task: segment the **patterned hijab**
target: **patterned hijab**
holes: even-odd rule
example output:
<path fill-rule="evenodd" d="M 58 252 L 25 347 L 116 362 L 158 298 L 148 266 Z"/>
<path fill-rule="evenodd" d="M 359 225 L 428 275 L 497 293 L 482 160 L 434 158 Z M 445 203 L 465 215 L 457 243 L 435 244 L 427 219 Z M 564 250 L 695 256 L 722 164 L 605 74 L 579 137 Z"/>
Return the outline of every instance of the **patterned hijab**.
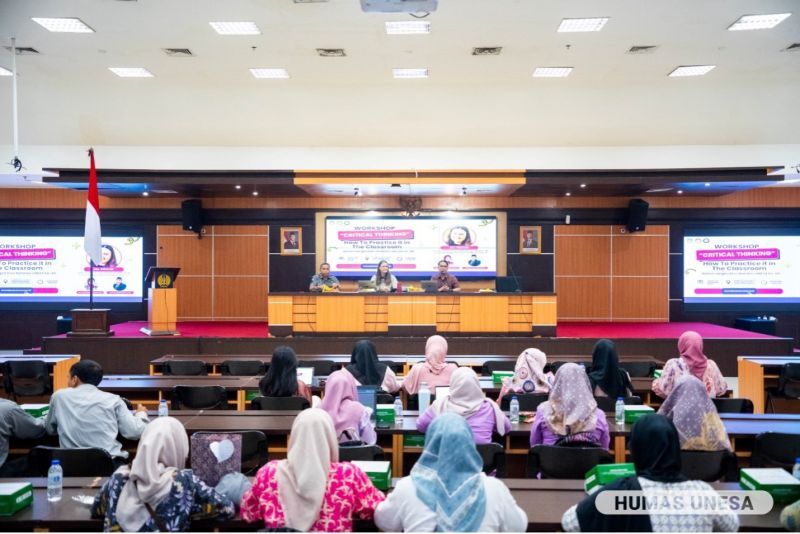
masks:
<path fill-rule="evenodd" d="M 472 433 L 465 419 L 453 413 L 444 413 L 433 420 L 426 433 L 424 451 L 412 469 L 410 475 L 415 486 L 417 496 L 437 517 L 436 532 L 476 532 L 484 517 L 486 509 L 486 499 L 482 469 L 483 462 L 476 449 Z"/>
<path fill-rule="evenodd" d="M 428 338 L 425 349 L 425 355 L 427 363 L 434 374 L 439 374 L 445 369 L 447 365 L 445 361 L 448 349 L 448 344 L 444 337 L 437 335 L 435 335 Z"/>
<path fill-rule="evenodd" d="M 704 384 L 694 376 L 686 375 L 677 380 L 671 393 L 661 406 L 658 413 L 663 415 L 673 422 L 679 435 L 681 449 L 686 450 L 711 451 L 731 450 L 730 442 L 723 424 L 713 403 L 709 397 Z"/>
<path fill-rule="evenodd" d="M 476 373 L 470 367 L 464 367 L 456 370 L 451 377 L 449 395 L 433 402 L 432 409 L 437 416 L 447 412 L 455 413 L 465 418 L 477 413 L 488 402 L 493 409 L 497 433 L 501 435 L 505 434 L 505 416 L 496 403 L 485 396 Z"/>
<path fill-rule="evenodd" d="M 340 437 L 345 431 L 350 430 L 357 431 L 364 408 L 358 401 L 358 395 L 355 379 L 347 370 L 340 370 L 330 374 L 326 382 L 324 398 L 318 407 L 330 414 L 335 430 L 336 436 Z"/>
<path fill-rule="evenodd" d="M 596 344 L 593 351 L 591 372 L 588 375 L 591 382 L 592 389 L 599 387 L 609 398 L 627 397 L 627 390 L 633 389 L 627 374 L 619 368 L 619 359 L 615 345 L 611 340 L 605 339 L 600 339 Z"/>
<path fill-rule="evenodd" d="M 509 388 L 519 393 L 549 393 L 553 379 L 552 373 L 545 374 L 543 370 L 547 363 L 547 359 L 545 353 L 538 349 L 534 348 L 528 348 L 520 354 L 515 365 L 515 372 L 510 382 Z"/>
<path fill-rule="evenodd" d="M 592 393 L 591 385 L 583 367 L 574 363 L 565 363 L 556 371 L 555 380 L 549 395 L 549 400 L 540 405 L 545 421 L 552 431 L 559 436 L 565 436 L 594 431 L 597 423 L 597 404 Z"/>
<path fill-rule="evenodd" d="M 702 381 L 708 364 L 708 358 L 703 352 L 703 340 L 699 333 L 692 331 L 686 331 L 679 337 L 678 344 L 678 349 L 681 357 L 687 364 L 691 373 L 696 377 Z"/>

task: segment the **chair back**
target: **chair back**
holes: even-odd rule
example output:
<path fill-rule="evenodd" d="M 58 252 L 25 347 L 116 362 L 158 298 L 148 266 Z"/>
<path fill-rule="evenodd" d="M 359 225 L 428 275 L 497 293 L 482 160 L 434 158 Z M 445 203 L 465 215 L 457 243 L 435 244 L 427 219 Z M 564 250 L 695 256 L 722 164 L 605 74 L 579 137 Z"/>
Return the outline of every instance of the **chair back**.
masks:
<path fill-rule="evenodd" d="M 223 410 L 228 409 L 227 394 L 225 388 L 218 385 L 198 386 L 176 385 L 172 391 L 172 410 L 189 409 L 218 409 Z"/>
<path fill-rule="evenodd" d="M 532 478 L 541 473 L 541 478 L 574 479 L 584 479 L 587 472 L 598 464 L 606 464 L 613 463 L 613 457 L 606 449 L 599 447 L 551 446 L 537 445 L 529 449 L 528 455 L 527 476 Z"/>
<path fill-rule="evenodd" d="M 513 396 L 517 397 L 520 407 L 520 411 L 533 412 L 537 409 L 540 404 L 548 400 L 548 394 L 544 393 L 508 393 L 500 399 L 500 406 L 501 410 L 506 411 L 510 410 L 510 401 Z"/>
<path fill-rule="evenodd" d="M 605 397 L 595 396 L 595 399 L 599 408 L 605 412 L 614 413 L 616 406 L 616 399 L 611 397 Z M 624 404 L 629 405 L 642 405 L 643 403 L 641 397 L 637 396 L 630 396 L 623 399 Z"/>
<path fill-rule="evenodd" d="M 395 401 L 395 396 L 389 393 L 379 389 L 376 392 L 376 404 L 393 404 Z"/>
<path fill-rule="evenodd" d="M 163 363 L 163 375 L 184 376 L 206 376 L 208 373 L 206 363 L 200 360 L 169 360 Z"/>
<path fill-rule="evenodd" d="M 298 363 L 298 367 L 314 367 L 314 376 L 328 376 L 340 367 L 340 364 L 338 364 L 332 360 L 300 360 Z"/>
<path fill-rule="evenodd" d="M 487 474 L 494 472 L 496 477 L 501 478 L 505 476 L 506 472 L 506 452 L 502 445 L 495 443 L 490 443 L 486 444 L 479 444 L 475 446 L 483 461 L 483 472 Z"/>
<path fill-rule="evenodd" d="M 15 400 L 19 396 L 32 396 L 45 395 L 52 392 L 52 383 L 47 365 L 44 361 L 38 360 L 23 360 L 19 361 L 8 361 L 3 364 L 4 385 L 8 394 Z"/>
<path fill-rule="evenodd" d="M 800 399 L 800 363 L 786 363 L 782 368 L 779 377 L 779 394 L 785 397 L 793 399 Z"/>
<path fill-rule="evenodd" d="M 515 362 L 510 360 L 506 361 L 500 360 L 495 361 L 486 361 L 483 365 L 481 369 L 481 374 L 485 376 L 491 376 L 494 371 L 515 371 L 516 360 Z"/>
<path fill-rule="evenodd" d="M 743 413 L 750 414 L 754 413 L 754 406 L 752 401 L 747 398 L 713 398 L 711 399 L 715 406 L 718 413 Z"/>
<path fill-rule="evenodd" d="M 339 461 L 381 461 L 385 460 L 385 455 L 383 449 L 376 445 L 369 445 L 361 444 L 349 446 L 343 446 L 340 443 L 339 450 Z"/>
<path fill-rule="evenodd" d="M 260 376 L 266 374 L 266 365 L 263 361 L 253 360 L 225 360 L 220 366 L 220 371 L 223 376 Z"/>
<path fill-rule="evenodd" d="M 252 410 L 296 411 L 300 411 L 309 408 L 310 404 L 306 398 L 297 396 L 287 397 L 268 397 L 260 396 L 255 398 L 251 401 L 250 408 Z"/>
<path fill-rule="evenodd" d="M 266 435 L 260 431 L 254 431 L 219 432 L 196 432 L 192 435 L 231 434 L 237 434 L 242 436 L 241 451 L 241 472 L 247 476 L 253 476 L 257 473 L 258 469 L 264 465 L 269 461 L 268 454 L 268 444 Z"/>
<path fill-rule="evenodd" d="M 796 458 L 800 457 L 800 433 L 796 434 L 773 432 L 765 432 L 756 436 L 750 463 L 750 467 L 781 467 L 791 472 L 795 462 Z"/>
<path fill-rule="evenodd" d="M 701 480 L 706 482 L 725 481 L 734 481 L 738 480 L 738 462 L 736 457 L 731 451 L 725 450 L 720 451 L 681 451 L 681 472 L 692 480 Z"/>
<path fill-rule="evenodd" d="M 654 362 L 636 361 L 631 362 L 620 362 L 618 366 L 626 371 L 630 377 L 652 377 L 653 373 L 656 368 L 656 364 Z"/>
<path fill-rule="evenodd" d="M 112 456 L 105 450 L 98 448 L 61 448 L 41 445 L 31 448 L 28 457 L 28 466 L 29 476 L 38 477 L 45 477 L 51 465 L 52 460 L 59 460 L 65 477 L 103 477 L 110 476 L 116 469 Z"/>
<path fill-rule="evenodd" d="M 419 398 L 418 394 L 408 394 L 406 401 L 407 402 L 406 409 L 412 411 L 419 410 Z M 431 396 L 429 406 L 433 404 L 436 399 L 435 394 L 435 387 L 431 391 Z"/>
<path fill-rule="evenodd" d="M 404 362 L 398 362 L 391 360 L 380 360 L 380 362 L 386 365 L 391 369 L 394 373 L 399 374 L 403 373 L 404 369 Z"/>

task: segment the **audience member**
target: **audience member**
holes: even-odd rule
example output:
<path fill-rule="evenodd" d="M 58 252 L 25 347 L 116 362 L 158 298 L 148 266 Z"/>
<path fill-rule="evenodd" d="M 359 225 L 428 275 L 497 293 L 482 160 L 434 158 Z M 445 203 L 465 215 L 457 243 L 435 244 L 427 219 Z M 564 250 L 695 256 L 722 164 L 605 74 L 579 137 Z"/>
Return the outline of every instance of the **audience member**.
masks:
<path fill-rule="evenodd" d="M 601 339 L 596 344 L 593 350 L 591 370 L 588 374 L 593 390 L 593 395 L 600 397 L 604 396 L 614 398 L 632 396 L 633 388 L 628 373 L 619 367 L 619 359 L 615 345 L 611 340 Z"/>
<path fill-rule="evenodd" d="M 739 525 L 738 517 L 721 502 L 716 503 L 725 510 L 721 512 L 710 511 L 703 514 L 677 514 L 663 513 L 644 515 L 620 515 L 604 514 L 598 511 L 596 505 L 597 496 L 606 490 L 627 491 L 642 491 L 648 500 L 653 499 L 654 493 L 675 495 L 681 493 L 689 495 L 698 492 L 705 494 L 715 491 L 705 482 L 688 480 L 681 472 L 681 460 L 678 434 L 672 422 L 660 415 L 653 414 L 642 417 L 634 424 L 630 442 L 630 448 L 637 475 L 612 482 L 566 511 L 562 519 L 562 528 L 568 532 L 708 532 L 716 531 L 735 532 Z"/>
<path fill-rule="evenodd" d="M 530 445 L 564 445 L 575 442 L 583 442 L 608 448 L 610 441 L 608 424 L 604 412 L 598 408 L 592 392 L 590 382 L 582 366 L 574 363 L 566 363 L 558 369 L 547 401 L 538 406 L 530 434 Z"/>
<path fill-rule="evenodd" d="M 61 448 L 95 447 L 104 449 L 113 457 L 118 465 L 124 464 L 128 454 L 116 439 L 119 434 L 128 439 L 138 439 L 146 427 L 148 420 L 147 411 L 144 406 L 138 404 L 135 415 L 130 412 L 121 398 L 117 395 L 102 391 L 97 387 L 103 379 L 103 370 L 97 362 L 90 360 L 81 360 L 70 368 L 69 387 L 54 392 L 51 397 L 49 411 L 45 423 L 46 431 L 50 434 L 58 434 Z"/>
<path fill-rule="evenodd" d="M 354 518 L 367 520 L 372 518 L 376 505 L 384 500 L 384 495 L 375 488 L 365 473 L 351 463 L 339 463 L 338 458 L 338 441 L 332 420 L 325 411 L 313 408 L 304 411 L 296 418 L 292 426 L 286 460 L 272 460 L 259 470 L 252 488 L 243 495 L 241 506 L 241 517 L 248 522 L 262 521 L 267 529 L 292 529 L 300 531 L 327 532 L 352 532 Z"/>
<path fill-rule="evenodd" d="M 544 373 L 544 368 L 547 363 L 547 358 L 544 352 L 535 348 L 527 348 L 519 356 L 515 365 L 515 371 L 513 377 L 504 379 L 499 398 L 511 393 L 548 393 L 555 377 L 552 372 Z"/>
<path fill-rule="evenodd" d="M 325 395 L 319 407 L 328 413 L 333 422 L 338 442 L 360 441 L 366 444 L 376 444 L 377 438 L 374 427 L 370 420 L 371 410 L 362 405 L 358 400 L 358 394 L 355 380 L 351 374 L 345 370 L 339 370 L 331 374 L 328 378 L 325 385 Z"/>
<path fill-rule="evenodd" d="M 361 340 L 355 343 L 351 355 L 351 363 L 345 368 L 355 379 L 358 385 L 373 385 L 377 386 L 382 390 L 391 393 L 395 393 L 401 388 L 397 382 L 395 373 L 385 364 L 381 363 L 378 359 L 377 350 L 373 342 L 369 340 Z"/>
<path fill-rule="evenodd" d="M 444 413 L 435 419 L 428 430 L 422 455 L 411 470 L 410 476 L 401 479 L 385 501 L 378 505 L 375 515 L 375 524 L 381 531 L 396 532 L 477 532 L 525 532 L 528 524 L 526 513 L 517 505 L 507 486 L 500 480 L 485 475 L 482 471 L 482 460 L 476 449 L 470 428 L 465 419 L 453 413 Z"/>
<path fill-rule="evenodd" d="M 259 386 L 261 395 L 268 397 L 288 397 L 297 396 L 305 398 L 311 405 L 312 401 L 312 394 L 308 386 L 297 377 L 298 360 L 293 349 L 287 346 L 279 346 L 274 349 L 269 367 L 265 376 L 260 379 Z"/>
<path fill-rule="evenodd" d="M 14 402 L 4 399 L 0 399 L 0 477 L 14 477 L 25 476 L 27 469 L 27 457 L 7 461 L 9 450 L 9 442 L 11 438 L 24 439 L 31 439 L 38 438 L 45 434 L 44 423 L 43 419 L 35 418 L 27 413 Z"/>
<path fill-rule="evenodd" d="M 703 340 L 699 333 L 692 331 L 686 331 L 680 337 L 678 341 L 679 358 L 672 358 L 666 362 L 660 377 L 654 380 L 651 388 L 658 396 L 665 398 L 669 396 L 674 386 L 681 377 L 688 375 L 692 375 L 702 381 L 710 398 L 724 396 L 728 387 L 726 382 L 715 362 L 707 358 L 703 351 Z"/>
<path fill-rule="evenodd" d="M 448 386 L 453 372 L 458 368 L 456 364 L 446 362 L 448 346 L 447 341 L 441 336 L 435 335 L 428 338 L 425 349 L 425 361 L 417 363 L 411 368 L 403 381 L 403 386 L 409 394 L 417 394 L 423 382 L 427 384 L 433 394 L 436 386 Z"/>
<path fill-rule="evenodd" d="M 481 387 L 477 376 L 471 368 L 465 367 L 456 370 L 451 377 L 449 395 L 443 398 L 439 398 L 417 419 L 417 430 L 424 433 L 434 419 L 444 413 L 455 413 L 465 418 L 471 429 L 476 444 L 484 444 L 491 443 L 493 431 L 502 436 L 508 433 L 511 427 L 509 420 L 493 400 L 486 398 Z"/>
<path fill-rule="evenodd" d="M 704 384 L 694 376 L 688 374 L 677 381 L 671 393 L 660 407 L 658 413 L 663 415 L 673 422 L 678 432 L 682 450 L 710 451 L 731 450 L 731 446 L 724 426 L 712 401 L 708 396 Z"/>
<path fill-rule="evenodd" d="M 210 518 L 229 519 L 235 515 L 235 505 L 231 500 L 220 495 L 194 475 L 185 465 L 189 452 L 189 441 L 184 428 L 177 419 L 170 417 L 161 417 L 148 424 L 142 435 L 135 458 L 130 466 L 121 466 L 103 486 L 96 496 L 91 511 L 93 517 L 101 517 L 104 521 L 104 531 L 156 531 L 167 532 L 188 530 L 191 521 Z"/>

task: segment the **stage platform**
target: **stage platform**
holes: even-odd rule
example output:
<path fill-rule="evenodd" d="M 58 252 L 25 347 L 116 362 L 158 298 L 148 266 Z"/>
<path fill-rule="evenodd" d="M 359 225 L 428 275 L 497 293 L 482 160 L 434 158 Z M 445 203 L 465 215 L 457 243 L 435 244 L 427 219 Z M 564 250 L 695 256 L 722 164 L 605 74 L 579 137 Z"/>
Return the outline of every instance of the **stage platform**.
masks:
<path fill-rule="evenodd" d="M 115 336 L 108 338 L 69 338 L 63 335 L 43 338 L 41 352 L 47 354 L 77 354 L 100 362 L 107 374 L 147 374 L 149 361 L 167 354 L 208 354 L 269 355 L 277 345 L 288 344 L 299 354 L 315 354 L 350 353 L 355 340 L 368 337 L 376 343 L 379 353 L 419 355 L 424 351 L 425 337 L 392 337 L 380 334 L 357 336 L 307 335 L 291 337 L 270 337 L 266 322 L 178 322 L 180 336 L 150 337 L 138 332 L 145 322 L 131 322 L 113 325 Z M 550 356 L 590 354 L 597 339 L 604 337 L 614 340 L 621 354 L 650 355 L 663 360 L 677 356 L 676 342 L 680 334 L 687 330 L 695 330 L 705 338 L 705 353 L 715 360 L 725 376 L 736 376 L 738 355 L 784 355 L 793 353 L 793 339 L 776 337 L 707 323 L 685 322 L 659 323 L 622 323 L 567 322 L 558 324 L 556 337 L 510 336 L 471 336 L 447 335 L 450 354 L 507 354 L 514 357 L 527 347 L 537 347 Z"/>

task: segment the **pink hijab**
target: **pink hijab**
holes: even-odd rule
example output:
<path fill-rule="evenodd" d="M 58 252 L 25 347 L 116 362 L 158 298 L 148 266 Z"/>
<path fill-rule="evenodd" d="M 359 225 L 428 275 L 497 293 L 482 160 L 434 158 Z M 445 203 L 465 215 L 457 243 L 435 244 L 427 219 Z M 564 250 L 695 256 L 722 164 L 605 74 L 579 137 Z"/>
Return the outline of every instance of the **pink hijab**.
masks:
<path fill-rule="evenodd" d="M 425 353 L 426 361 L 431 371 L 435 374 L 439 374 L 445 369 L 447 365 L 445 361 L 448 349 L 448 343 L 442 336 L 438 335 L 430 336 L 426 342 Z"/>
<path fill-rule="evenodd" d="M 486 402 L 493 408 L 497 433 L 501 435 L 505 434 L 505 416 L 496 403 L 484 395 L 477 374 L 470 367 L 463 367 L 456 370 L 451 377 L 449 395 L 443 398 L 437 398 L 432 405 L 433 411 L 438 415 L 447 412 L 454 412 L 466 418 L 477 413 Z"/>
<path fill-rule="evenodd" d="M 574 363 L 564 363 L 555 374 L 555 380 L 549 394 L 549 400 L 539 406 L 545 421 L 555 434 L 562 436 L 594 431 L 597 423 L 597 404 L 594 398 L 590 381 L 583 367 Z"/>
<path fill-rule="evenodd" d="M 678 344 L 678 349 L 681 357 L 687 364 L 692 375 L 703 381 L 705 372 L 708 364 L 708 358 L 703 352 L 703 340 L 699 333 L 692 331 L 686 331 L 679 337 Z"/>
<path fill-rule="evenodd" d="M 429 386 L 431 385 L 430 381 L 434 380 L 440 385 L 445 385 L 449 384 L 450 377 L 456 366 L 446 363 L 448 347 L 447 341 L 441 336 L 435 335 L 428 338 L 426 343 L 425 352 L 426 361 L 415 364 L 403 381 L 403 386 L 409 394 L 414 394 L 418 392 L 422 382 L 427 381 Z M 429 376 L 433 374 L 436 378 Z"/>
<path fill-rule="evenodd" d="M 345 370 L 334 371 L 328 378 L 325 387 L 325 395 L 319 407 L 330 415 L 333 422 L 337 438 L 344 432 L 348 430 L 358 430 L 364 408 L 358 401 L 358 396 L 355 378 Z"/>

